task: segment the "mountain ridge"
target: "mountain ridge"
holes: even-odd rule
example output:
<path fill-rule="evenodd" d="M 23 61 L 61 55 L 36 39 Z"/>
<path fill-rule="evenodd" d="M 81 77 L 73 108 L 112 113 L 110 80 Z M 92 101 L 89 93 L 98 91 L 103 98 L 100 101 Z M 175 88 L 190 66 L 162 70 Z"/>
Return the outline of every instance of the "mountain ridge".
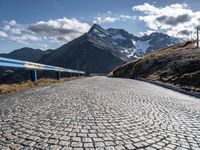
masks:
<path fill-rule="evenodd" d="M 129 33 L 123 29 L 119 29 L 111 28 L 106 29 L 102 28 L 99 24 L 94 24 L 87 33 L 84 34 L 79 37 L 86 36 L 84 37 L 98 46 L 102 46 L 106 48 L 117 49 L 119 49 L 117 53 L 121 52 L 122 59 L 127 62 L 142 56 L 150 52 L 166 47 L 183 42 L 183 40 L 168 36 L 167 34 L 156 32 L 151 33 L 150 35 L 146 35 L 139 37 Z M 49 49 L 51 50 L 42 51 L 41 49 L 35 49 L 27 47 L 23 47 L 23 48 L 18 49 L 11 52 L 7 54 L 0 54 L 0 56 L 7 56 L 10 58 L 20 59 L 16 56 L 12 56 L 16 51 L 16 54 L 25 49 L 26 50 L 22 52 L 25 53 L 25 51 L 38 51 L 42 54 L 45 54 L 45 51 L 48 55 L 53 50 Z M 67 44 L 69 44 L 73 41 L 77 39 L 77 38 L 63 45 L 56 49 L 55 50 L 59 49 Z M 40 57 L 40 53 L 37 59 L 35 57 L 34 61 L 38 61 L 44 56 Z M 32 61 L 31 57 L 26 59 L 27 61 Z M 155 42 L 160 42 L 163 44 L 155 44 Z M 150 43 L 149 47 L 144 44 L 148 44 Z M 103 35 L 105 38 L 104 40 L 102 37 Z M 102 32 L 100 33 L 97 32 Z M 132 52 L 132 57 L 131 55 Z"/>
<path fill-rule="evenodd" d="M 133 35 L 122 29 L 113 29 L 115 28 L 103 29 L 101 26 L 94 24 L 89 31 L 88 34 L 91 35 L 97 39 L 106 43 L 111 46 L 120 48 L 121 53 L 122 53 L 132 60 L 133 59 L 140 57 L 150 52 L 166 47 L 176 44 L 182 43 L 184 41 L 183 40 L 176 38 L 168 36 L 167 34 L 155 32 L 148 35 L 142 36 L 140 37 Z"/>
<path fill-rule="evenodd" d="M 115 68 L 121 65 L 136 59 L 155 50 L 173 45 L 181 42 L 180 40 L 161 33 L 154 33 L 148 36 L 138 37 L 133 35 L 122 29 L 116 29 L 112 28 L 106 29 L 102 28 L 100 25 L 94 24 L 88 32 L 73 40 L 65 44 L 54 50 L 50 50 L 42 53 L 46 53 L 39 56 L 37 60 L 35 58 L 35 62 L 50 65 L 58 66 L 73 69 L 78 69 L 86 72 L 86 74 L 98 73 L 99 74 L 106 74 L 110 72 Z M 0 76 L 0 79 L 7 80 L 6 76 L 10 74 L 6 72 L 5 78 L 1 78 L 3 75 Z M 14 59 L 22 59 L 18 57 Z M 25 59 L 28 61 L 33 61 L 29 59 L 29 60 Z"/>
<path fill-rule="evenodd" d="M 27 61 L 37 62 L 38 61 L 45 55 L 52 52 L 54 50 L 50 49 L 49 49 L 45 51 L 44 51 L 40 49 L 35 49 L 28 47 L 24 47 L 19 49 L 18 49 L 11 51 L 13 52 L 8 53 L 4 53 L 0 54 L 0 57 L 4 57 L 14 59 L 18 59 L 22 60 Z"/>

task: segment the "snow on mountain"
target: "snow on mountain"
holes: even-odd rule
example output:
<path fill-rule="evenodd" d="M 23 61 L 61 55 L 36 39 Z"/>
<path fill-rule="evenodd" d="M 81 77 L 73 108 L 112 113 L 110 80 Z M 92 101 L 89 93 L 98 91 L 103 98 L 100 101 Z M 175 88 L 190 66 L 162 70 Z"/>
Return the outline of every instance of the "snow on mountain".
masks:
<path fill-rule="evenodd" d="M 170 46 L 176 44 L 182 43 L 183 41 L 184 40 L 168 36 L 167 34 L 159 33 L 156 32 L 149 35 L 147 35 L 140 37 L 135 36 L 122 29 L 116 29 L 112 28 L 108 29 L 107 30 L 96 24 L 94 24 L 88 33 L 89 37 L 94 40 L 98 43 L 104 43 L 104 44 L 117 50 L 123 55 L 129 59 L 134 59 L 142 56 L 153 51 Z"/>
<path fill-rule="evenodd" d="M 144 55 L 147 51 L 148 47 L 149 49 L 150 44 L 148 43 L 152 40 L 148 40 L 144 41 L 139 40 L 135 42 L 135 46 L 136 48 L 134 50 L 134 54 L 133 52 L 134 57 L 138 57 Z"/>

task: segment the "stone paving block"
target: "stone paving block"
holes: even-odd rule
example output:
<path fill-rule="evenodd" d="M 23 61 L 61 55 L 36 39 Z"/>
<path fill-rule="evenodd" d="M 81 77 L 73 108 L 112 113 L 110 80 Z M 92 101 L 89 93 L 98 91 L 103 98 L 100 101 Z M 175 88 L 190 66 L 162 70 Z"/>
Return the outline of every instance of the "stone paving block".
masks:
<path fill-rule="evenodd" d="M 169 150 L 200 149 L 200 100 L 195 98 L 154 85 L 140 81 L 124 79 L 112 79 L 104 77 L 92 77 L 79 80 L 71 81 L 53 85 L 46 87 L 13 93 L 0 98 L 0 150 L 14 149 L 19 150 L 40 149 L 87 150 L 110 150 L 143 149 L 149 150 L 160 149 Z"/>
<path fill-rule="evenodd" d="M 88 148 L 93 148 L 94 147 L 93 143 L 83 143 L 83 147 Z"/>
<path fill-rule="evenodd" d="M 37 142 L 27 140 L 23 142 L 23 145 L 26 146 L 31 147 L 35 145 L 36 143 Z"/>
<path fill-rule="evenodd" d="M 59 145 L 64 146 L 69 146 L 70 142 L 68 141 L 61 141 L 60 140 Z"/>
<path fill-rule="evenodd" d="M 23 148 L 23 146 L 19 144 L 13 144 L 9 147 L 15 150 L 19 150 Z M 2 150 L 3 150 L 3 149 L 2 148 Z"/>
<path fill-rule="evenodd" d="M 83 143 L 81 142 L 71 142 L 71 146 L 77 148 L 84 146 L 83 145 Z"/>

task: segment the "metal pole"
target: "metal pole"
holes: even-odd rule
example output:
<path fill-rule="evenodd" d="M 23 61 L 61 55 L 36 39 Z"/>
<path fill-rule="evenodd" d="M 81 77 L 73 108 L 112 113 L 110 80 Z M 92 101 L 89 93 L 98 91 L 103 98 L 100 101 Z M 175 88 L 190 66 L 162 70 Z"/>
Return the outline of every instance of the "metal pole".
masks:
<path fill-rule="evenodd" d="M 79 71 L 79 60 L 78 58 L 78 62 L 77 66 L 78 64 L 77 68 L 78 72 L 78 76 L 80 76 Z"/>
<path fill-rule="evenodd" d="M 58 80 L 62 79 L 61 78 L 61 73 L 60 72 L 56 72 L 57 81 Z"/>
<path fill-rule="evenodd" d="M 199 46 L 199 30 L 197 26 L 197 49 Z"/>
<path fill-rule="evenodd" d="M 69 74 L 69 78 L 71 78 L 73 76 L 71 72 Z"/>
<path fill-rule="evenodd" d="M 31 70 L 30 74 L 31 72 L 31 81 L 33 82 L 37 82 L 38 78 L 37 77 L 37 71 L 35 70 Z"/>

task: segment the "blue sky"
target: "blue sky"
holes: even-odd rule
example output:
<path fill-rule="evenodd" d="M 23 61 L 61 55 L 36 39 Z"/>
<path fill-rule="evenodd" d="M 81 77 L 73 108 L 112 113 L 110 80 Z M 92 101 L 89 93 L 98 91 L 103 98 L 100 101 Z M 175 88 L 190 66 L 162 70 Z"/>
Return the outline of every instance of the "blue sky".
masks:
<path fill-rule="evenodd" d="M 149 34 L 156 31 L 166 33 L 173 36 L 186 37 L 192 36 L 194 31 L 195 26 L 200 25 L 200 20 L 198 17 L 200 13 L 200 1 L 198 0 L 136 0 L 72 0 L 74 1 L 66 0 L 0 0 L 0 53 L 6 53 L 18 48 L 25 47 L 42 48 L 40 49 L 56 48 L 88 31 L 92 24 L 97 23 L 106 28 L 122 28 L 133 34 L 140 36 L 145 34 Z M 173 13 L 175 8 L 178 13 Z"/>

